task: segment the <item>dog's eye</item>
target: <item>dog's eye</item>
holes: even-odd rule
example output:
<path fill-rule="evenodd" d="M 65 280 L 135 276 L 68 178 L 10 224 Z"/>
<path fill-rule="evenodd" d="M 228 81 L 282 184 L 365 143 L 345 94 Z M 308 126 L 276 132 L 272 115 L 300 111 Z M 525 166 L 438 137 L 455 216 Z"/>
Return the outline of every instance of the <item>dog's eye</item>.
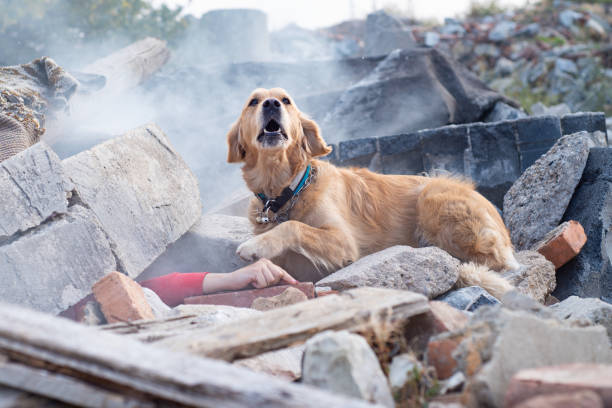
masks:
<path fill-rule="evenodd" d="M 282 100 L 283 103 L 287 105 L 291 104 L 290 100 L 286 97 L 285 96 Z"/>
<path fill-rule="evenodd" d="M 259 100 L 257 98 L 253 98 L 249 103 L 249 106 L 254 106 L 258 104 Z"/>

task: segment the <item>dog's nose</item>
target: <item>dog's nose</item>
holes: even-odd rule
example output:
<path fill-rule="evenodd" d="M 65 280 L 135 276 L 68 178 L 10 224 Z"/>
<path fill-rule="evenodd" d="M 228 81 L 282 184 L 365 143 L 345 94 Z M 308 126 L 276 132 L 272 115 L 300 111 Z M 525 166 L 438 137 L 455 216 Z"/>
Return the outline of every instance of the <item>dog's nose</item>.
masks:
<path fill-rule="evenodd" d="M 263 103 L 263 107 L 264 111 L 278 111 L 281 105 L 280 101 L 275 98 L 268 98 L 270 99 L 266 99 Z"/>

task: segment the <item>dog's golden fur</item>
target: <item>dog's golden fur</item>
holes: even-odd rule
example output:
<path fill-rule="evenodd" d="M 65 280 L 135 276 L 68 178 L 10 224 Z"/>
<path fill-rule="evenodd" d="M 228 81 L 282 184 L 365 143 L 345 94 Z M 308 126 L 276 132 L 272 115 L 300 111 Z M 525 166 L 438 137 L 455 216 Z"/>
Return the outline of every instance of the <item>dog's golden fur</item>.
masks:
<path fill-rule="evenodd" d="M 228 162 L 243 162 L 243 176 L 250 191 L 275 197 L 310 164 L 316 173 L 315 181 L 302 192 L 290 213 L 290 220 L 283 223 L 258 224 L 254 218 L 264 205 L 255 197 L 250 204 L 249 217 L 254 226 L 256 236 L 239 246 L 237 253 L 244 259 L 269 258 L 286 267 L 298 279 L 317 279 L 349 264 L 364 256 L 394 245 L 424 246 L 435 245 L 468 264 L 462 266 L 460 283 L 464 285 L 481 284 L 498 296 L 511 289 L 511 285 L 490 270 L 499 271 L 518 267 L 507 230 L 494 206 L 478 193 L 470 181 L 452 177 L 432 177 L 376 174 L 366 169 L 339 168 L 315 158 L 328 154 L 331 150 L 322 138 L 317 124 L 300 112 L 283 88 L 258 89 L 253 92 L 237 121 L 228 133 Z M 260 140 L 264 128 L 262 106 L 264 100 L 281 100 L 281 125 L 285 139 L 272 146 L 264 146 Z M 300 254 L 318 267 L 318 275 L 314 276 L 311 271 L 298 271 L 293 254 Z"/>

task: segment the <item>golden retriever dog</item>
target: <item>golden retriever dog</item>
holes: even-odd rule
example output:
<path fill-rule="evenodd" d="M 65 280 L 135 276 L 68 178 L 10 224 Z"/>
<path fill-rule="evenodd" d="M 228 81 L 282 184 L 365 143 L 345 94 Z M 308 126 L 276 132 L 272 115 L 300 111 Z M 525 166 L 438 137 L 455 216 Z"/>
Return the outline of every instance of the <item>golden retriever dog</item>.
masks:
<path fill-rule="evenodd" d="M 438 246 L 465 263 L 461 268 L 459 286 L 480 285 L 498 297 L 514 288 L 495 271 L 519 268 L 506 227 L 494 206 L 476 191 L 472 183 L 458 178 L 397 175 L 382 175 L 360 168 L 340 168 L 315 158 L 329 154 L 331 149 L 322 138 L 318 125 L 301 112 L 285 90 L 275 88 L 255 90 L 248 99 L 239 118 L 226 136 L 229 148 L 228 163 L 243 163 L 243 177 L 248 187 L 255 195 L 249 206 L 249 219 L 253 223 L 256 236 L 240 245 L 236 253 L 245 260 L 250 261 L 260 258 L 268 258 L 287 269 L 297 279 L 315 281 L 367 255 L 395 245 L 408 245 L 413 247 Z M 298 260 L 303 257 L 309 260 L 310 264 Z"/>

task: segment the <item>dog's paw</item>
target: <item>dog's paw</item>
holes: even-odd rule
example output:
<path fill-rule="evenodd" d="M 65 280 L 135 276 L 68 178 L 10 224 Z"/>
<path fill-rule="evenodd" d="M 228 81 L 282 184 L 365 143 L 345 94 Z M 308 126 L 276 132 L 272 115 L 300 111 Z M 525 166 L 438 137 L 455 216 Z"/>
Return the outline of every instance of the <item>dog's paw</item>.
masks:
<path fill-rule="evenodd" d="M 266 258 L 270 259 L 279 255 L 279 250 L 270 240 L 263 236 L 257 236 L 239 245 L 235 253 L 242 259 L 247 262 L 252 262 L 261 258 Z"/>

